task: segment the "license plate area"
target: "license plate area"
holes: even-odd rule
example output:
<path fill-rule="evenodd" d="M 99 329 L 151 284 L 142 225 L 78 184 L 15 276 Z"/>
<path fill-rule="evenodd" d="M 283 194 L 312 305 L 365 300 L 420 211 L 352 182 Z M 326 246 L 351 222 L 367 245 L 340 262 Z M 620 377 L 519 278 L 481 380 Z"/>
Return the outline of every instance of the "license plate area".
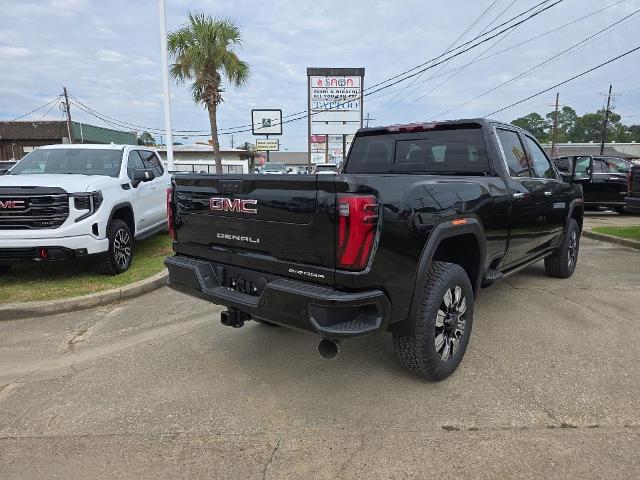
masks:
<path fill-rule="evenodd" d="M 259 297 L 269 281 L 276 278 L 276 277 L 258 272 L 227 266 L 219 267 L 217 272 L 218 278 L 222 277 L 223 281 L 221 282 L 224 287 L 237 292 L 253 296 Z"/>

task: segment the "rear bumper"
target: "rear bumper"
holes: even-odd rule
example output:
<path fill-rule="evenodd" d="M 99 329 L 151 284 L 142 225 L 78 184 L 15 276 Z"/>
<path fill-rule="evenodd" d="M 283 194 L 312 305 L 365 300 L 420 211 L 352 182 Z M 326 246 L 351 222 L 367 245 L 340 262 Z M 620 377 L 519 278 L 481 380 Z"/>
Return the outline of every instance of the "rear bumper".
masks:
<path fill-rule="evenodd" d="M 269 321 L 283 326 L 310 331 L 329 338 L 343 338 L 371 334 L 386 328 L 390 315 L 390 306 L 386 295 L 380 290 L 373 290 L 362 292 L 344 292 L 322 286 L 292 280 L 258 272 L 210 262 L 183 256 L 171 256 L 164 261 L 169 271 L 169 287 L 193 296 L 242 311 L 256 318 Z M 255 285 L 257 290 L 254 295 L 239 292 L 228 287 L 231 283 L 231 277 L 251 279 L 251 286 Z"/>
<path fill-rule="evenodd" d="M 626 197 L 625 200 L 625 207 L 627 211 L 634 213 L 640 213 L 640 197 Z"/>

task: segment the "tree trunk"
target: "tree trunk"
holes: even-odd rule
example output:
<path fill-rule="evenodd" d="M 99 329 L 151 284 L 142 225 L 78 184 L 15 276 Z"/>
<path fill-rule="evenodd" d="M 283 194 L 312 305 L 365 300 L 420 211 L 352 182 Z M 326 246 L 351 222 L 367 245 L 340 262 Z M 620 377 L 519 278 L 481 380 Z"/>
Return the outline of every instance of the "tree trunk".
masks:
<path fill-rule="evenodd" d="M 216 174 L 223 174 L 222 166 L 220 148 L 218 137 L 217 124 L 217 106 L 211 103 L 207 105 L 207 111 L 208 109 L 210 123 L 212 139 L 212 144 L 216 168 Z"/>

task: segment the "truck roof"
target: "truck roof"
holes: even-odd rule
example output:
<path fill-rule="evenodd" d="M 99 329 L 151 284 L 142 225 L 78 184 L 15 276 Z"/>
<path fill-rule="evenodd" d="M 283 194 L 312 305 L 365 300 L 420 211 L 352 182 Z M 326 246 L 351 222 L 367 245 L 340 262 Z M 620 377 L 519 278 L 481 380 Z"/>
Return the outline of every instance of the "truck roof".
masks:
<path fill-rule="evenodd" d="M 132 145 L 116 144 L 53 144 L 51 145 L 46 145 L 37 147 L 40 149 L 100 149 L 117 150 L 121 150 L 127 147 L 143 148 L 148 148 L 148 147 Z"/>

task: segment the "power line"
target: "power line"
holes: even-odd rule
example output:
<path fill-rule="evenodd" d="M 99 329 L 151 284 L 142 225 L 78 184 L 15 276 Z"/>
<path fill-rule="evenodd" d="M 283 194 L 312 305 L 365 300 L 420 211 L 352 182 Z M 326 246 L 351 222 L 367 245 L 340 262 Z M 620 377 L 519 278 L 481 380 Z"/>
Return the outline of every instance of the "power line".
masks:
<path fill-rule="evenodd" d="M 458 50 L 467 45 L 468 47 L 453 54 L 439 62 L 431 63 L 444 55 L 440 55 L 421 64 L 365 89 L 370 91 L 361 96 L 369 96 L 415 77 L 428 70 L 449 61 L 514 28 L 532 19 L 547 10 L 563 2 L 565 0 L 558 0 L 532 13 L 521 20 L 476 43 L 471 44 L 476 40 L 508 24 L 514 20 L 525 15 L 540 6 L 549 2 L 551 0 L 544 0 L 497 26 L 452 49 L 451 52 Z M 290 120 L 280 122 L 284 124 L 299 121 L 315 114 L 304 110 L 282 117 Z M 91 110 L 85 105 L 83 111 L 97 118 L 110 125 L 114 125 L 114 121 L 125 124 L 126 123 Z M 218 135 L 227 135 L 251 131 L 251 128 L 241 129 L 245 127 L 253 127 L 249 124 L 241 127 L 227 127 L 218 131 Z M 159 134 L 165 130 L 137 125 L 138 128 Z M 201 135 L 195 134 L 189 136 L 209 136 L 210 132 Z M 333 108 L 337 108 L 347 102 L 340 103 Z M 125 122 L 131 127 L 136 125 Z M 180 131 L 186 133 L 189 131 Z M 76 106 L 80 107 L 74 102 Z"/>
<path fill-rule="evenodd" d="M 488 14 L 488 12 L 501 0 L 494 0 L 459 36 L 450 44 L 446 48 L 440 55 L 444 55 L 451 51 L 455 44 L 460 40 L 483 18 Z M 396 92 L 390 100 L 393 100 L 416 83 L 420 76 L 413 79 L 409 84 Z M 505 9 L 489 24 L 479 33 L 482 34 L 490 26 L 504 13 Z M 382 109 L 382 112 L 378 112 L 378 114 L 385 112 L 389 109 L 389 107 Z M 426 81 L 432 79 L 434 75 L 438 73 L 437 71 L 435 74 L 430 76 Z M 513 0 L 510 6 L 516 1 L 518 0 Z M 391 108 L 397 104 L 395 101 Z M 415 90 L 408 94 L 411 95 Z"/>
<path fill-rule="evenodd" d="M 519 47 L 560 30 L 604 11 L 628 0 L 618 0 L 618 1 L 599 9 L 593 11 L 585 15 L 528 39 L 481 58 L 476 57 L 473 61 L 458 67 L 449 70 L 435 76 L 432 78 L 438 78 L 454 72 L 458 72 L 474 64 L 481 62 Z M 418 86 L 425 83 L 428 79 L 417 83 Z M 414 100 L 414 102 L 419 100 L 427 95 L 423 95 Z M 376 100 L 380 98 L 379 96 Z"/>
<path fill-rule="evenodd" d="M 511 29 L 512 29 L 536 16 L 546 10 L 562 2 L 564 0 L 559 0 L 554 3 L 535 13 L 515 24 L 510 26 L 494 35 L 487 38 L 461 51 L 456 53 L 445 59 L 427 66 L 390 84 L 382 86 L 363 95 L 365 97 L 377 93 L 416 76 L 425 71 L 435 67 L 456 57 L 463 54 L 472 49 L 494 38 Z M 315 115 L 316 113 L 307 114 L 306 110 L 298 113 L 304 115 L 281 122 L 281 124 L 289 123 L 307 118 L 309 116 Z M 222 133 L 222 134 L 239 133 L 251 131 L 251 129 L 245 130 L 237 130 L 233 132 Z M 336 108 L 341 105 L 342 105 L 348 102 L 344 102 L 336 105 Z"/>
<path fill-rule="evenodd" d="M 494 111 L 483 116 L 488 117 L 513 107 L 552 90 L 558 87 L 590 73 L 637 51 L 640 50 L 640 46 L 638 46 L 591 68 L 569 78 L 563 81 L 542 90 L 536 93 L 502 108 Z"/>
<path fill-rule="evenodd" d="M 424 80 L 416 83 L 412 81 L 412 84 L 415 84 L 415 88 L 411 91 L 403 98 L 398 100 L 391 105 L 383 109 L 379 114 L 386 113 L 390 111 L 395 111 L 396 107 L 416 92 L 420 86 L 437 77 L 446 64 L 437 71 Z M 484 33 L 494 23 L 510 8 L 519 0 L 512 0 L 510 4 L 506 7 L 487 25 L 481 30 L 480 34 Z M 509 34 L 516 29 L 509 31 L 476 57 L 475 60 L 481 56 L 509 35 Z M 419 100 L 432 92 L 466 67 L 462 67 L 459 71 L 428 92 L 414 100 L 414 102 Z M 412 85 L 409 85 L 400 90 L 393 96 L 391 100 L 397 97 L 404 91 Z"/>
<path fill-rule="evenodd" d="M 57 101 L 61 98 L 59 94 L 58 96 L 51 100 L 45 104 L 38 107 L 33 110 L 18 117 L 12 120 L 10 120 L 10 122 L 14 122 L 20 119 L 30 115 L 48 106 L 52 103 Z"/>
<path fill-rule="evenodd" d="M 574 49 L 582 45 L 625 21 L 640 12 L 640 8 L 595 33 L 578 42 L 532 67 L 520 73 L 514 77 L 460 104 L 442 112 L 435 116 L 437 118 L 447 114 L 452 111 L 464 106 L 497 90 L 514 81 L 524 77 L 533 71 L 547 64 Z"/>
<path fill-rule="evenodd" d="M 40 117 L 38 121 L 40 121 L 44 119 L 51 111 L 54 108 L 58 105 L 57 103 L 53 103 L 49 109 Z"/>
<path fill-rule="evenodd" d="M 439 65 L 444 62 L 438 63 L 426 68 L 424 67 L 445 56 L 441 54 L 411 68 L 377 83 L 363 90 L 364 96 L 368 96 L 400 83 L 410 78 L 412 78 L 433 67 Z M 505 28 L 497 33 L 462 51 L 451 56 L 448 60 L 456 57 L 512 29 L 530 20 L 538 15 L 562 2 L 563 0 L 556 0 L 555 2 L 529 15 L 516 23 Z M 472 43 L 477 40 L 499 29 L 513 21 L 531 12 L 540 6 L 547 4 L 550 0 L 543 0 L 495 27 L 459 45 L 448 52 L 450 53 Z M 306 109 L 291 114 L 285 115 L 282 120 L 305 114 L 305 116 L 292 121 L 306 118 L 307 110 Z M 253 126 L 250 124 L 234 127 L 227 127 L 218 131 L 220 132 L 230 130 L 242 129 Z M 401 79 L 379 89 L 377 88 L 392 81 L 397 79 Z M 419 69 L 419 71 L 404 78 L 400 77 Z M 336 108 L 348 102 L 344 102 L 335 106 Z M 236 133 L 244 132 L 249 130 L 238 130 Z"/>

